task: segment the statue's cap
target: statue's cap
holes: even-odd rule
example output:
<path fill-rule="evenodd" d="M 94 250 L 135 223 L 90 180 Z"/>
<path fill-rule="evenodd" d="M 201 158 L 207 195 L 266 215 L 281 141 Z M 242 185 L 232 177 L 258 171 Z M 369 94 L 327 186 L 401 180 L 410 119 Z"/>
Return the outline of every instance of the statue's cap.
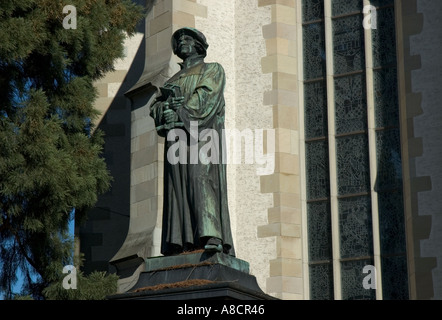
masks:
<path fill-rule="evenodd" d="M 172 37 L 172 45 L 173 51 L 176 55 L 178 40 L 182 35 L 188 35 L 195 39 L 195 40 L 199 42 L 205 52 L 209 46 L 207 42 L 206 38 L 203 33 L 196 29 L 189 27 L 185 27 L 179 29 L 175 31 Z"/>

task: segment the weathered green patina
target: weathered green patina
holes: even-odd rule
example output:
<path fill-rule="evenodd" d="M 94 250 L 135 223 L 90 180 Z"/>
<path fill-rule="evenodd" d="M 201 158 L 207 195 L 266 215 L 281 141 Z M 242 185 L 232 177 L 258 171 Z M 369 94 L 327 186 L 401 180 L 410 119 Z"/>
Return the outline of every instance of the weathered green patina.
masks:
<path fill-rule="evenodd" d="M 224 92 L 225 82 L 225 72 L 219 63 L 205 63 L 204 60 L 208 46 L 204 34 L 192 28 L 183 28 L 176 31 L 172 38 L 172 46 L 175 54 L 183 60 L 180 71 L 167 81 L 161 90 L 162 94 L 151 107 L 151 115 L 155 122 L 158 134 L 166 138 L 164 169 L 164 197 L 161 253 L 165 255 L 172 255 L 187 251 L 203 248 L 207 251 L 220 251 L 235 256 L 230 224 L 227 194 L 226 166 L 218 156 L 218 161 L 201 162 L 199 150 L 207 143 L 208 138 L 203 136 L 207 129 L 219 133 L 210 135 L 210 139 L 217 139 L 217 141 L 211 141 L 217 156 L 222 155 L 224 145 L 222 132 L 224 128 L 225 110 Z M 180 161 L 175 164 L 168 161 L 168 151 L 176 142 L 175 138 L 179 136 L 175 130 L 185 133 L 186 155 L 180 154 Z"/>

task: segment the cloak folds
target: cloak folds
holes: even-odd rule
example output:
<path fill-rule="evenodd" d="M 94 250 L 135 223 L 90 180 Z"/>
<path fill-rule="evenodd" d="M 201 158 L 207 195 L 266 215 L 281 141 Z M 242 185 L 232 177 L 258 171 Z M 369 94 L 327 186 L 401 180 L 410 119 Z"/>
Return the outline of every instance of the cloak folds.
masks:
<path fill-rule="evenodd" d="M 196 140 L 191 134 L 191 124 L 197 123 L 199 133 L 206 129 L 217 130 L 219 141 L 212 141 L 218 148 L 217 152 L 220 157 L 223 153 L 222 132 L 224 128 L 225 106 L 223 93 L 225 84 L 225 74 L 221 65 L 217 63 L 205 63 L 201 58 L 188 67 L 184 67 L 166 83 L 176 85 L 180 87 L 184 102 L 176 111 L 184 127 L 178 128 L 184 131 L 187 137 L 187 163 L 171 164 L 167 159 L 167 151 L 175 142 L 166 140 L 164 160 L 164 192 L 162 236 L 161 253 L 165 255 L 175 254 L 184 251 L 203 248 L 209 238 L 217 238 L 223 240 L 223 251 L 235 256 L 231 231 L 227 196 L 226 165 L 221 159 L 215 163 L 202 164 L 198 156 L 198 164 L 191 160 L 191 144 L 197 143 L 199 151 L 208 141 Z M 163 118 L 164 106 L 160 98 L 152 105 L 151 114 L 157 127 L 164 124 Z M 168 132 L 161 128 L 157 130 L 160 136 L 167 137 Z"/>

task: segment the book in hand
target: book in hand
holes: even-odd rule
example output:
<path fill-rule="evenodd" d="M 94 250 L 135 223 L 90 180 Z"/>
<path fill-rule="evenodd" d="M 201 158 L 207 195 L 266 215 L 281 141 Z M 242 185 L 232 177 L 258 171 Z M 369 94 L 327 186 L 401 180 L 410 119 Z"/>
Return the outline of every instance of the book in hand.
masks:
<path fill-rule="evenodd" d="M 168 84 L 170 83 L 166 84 L 162 87 L 160 87 L 161 95 L 160 99 L 162 100 L 160 101 L 169 101 L 173 98 L 175 98 L 182 97 L 181 90 L 182 89 L 178 86 L 173 84 Z"/>
<path fill-rule="evenodd" d="M 165 106 L 165 110 L 169 110 L 169 103 L 172 99 L 173 98 L 181 97 L 182 96 L 181 92 L 181 88 L 179 86 L 172 84 L 166 84 L 165 86 L 161 87 L 160 88 L 161 94 L 161 99 L 162 101 L 166 101 Z M 177 127 L 184 127 L 184 123 L 180 122 L 171 122 L 173 123 L 164 124 L 157 127 L 156 128 L 157 131 L 162 130 L 169 130 L 173 129 Z"/>

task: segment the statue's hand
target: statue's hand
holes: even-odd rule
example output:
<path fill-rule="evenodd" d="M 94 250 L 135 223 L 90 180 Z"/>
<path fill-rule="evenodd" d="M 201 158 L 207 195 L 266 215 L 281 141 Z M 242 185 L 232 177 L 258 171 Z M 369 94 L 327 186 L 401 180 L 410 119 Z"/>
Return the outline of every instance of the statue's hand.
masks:
<path fill-rule="evenodd" d="M 173 97 L 170 102 L 169 106 L 172 110 L 176 111 L 180 106 L 182 106 L 184 99 L 184 97 Z"/>
<path fill-rule="evenodd" d="M 165 123 L 168 124 L 175 122 L 178 122 L 179 118 L 175 111 L 174 111 L 170 109 L 164 111 L 163 116 Z"/>

